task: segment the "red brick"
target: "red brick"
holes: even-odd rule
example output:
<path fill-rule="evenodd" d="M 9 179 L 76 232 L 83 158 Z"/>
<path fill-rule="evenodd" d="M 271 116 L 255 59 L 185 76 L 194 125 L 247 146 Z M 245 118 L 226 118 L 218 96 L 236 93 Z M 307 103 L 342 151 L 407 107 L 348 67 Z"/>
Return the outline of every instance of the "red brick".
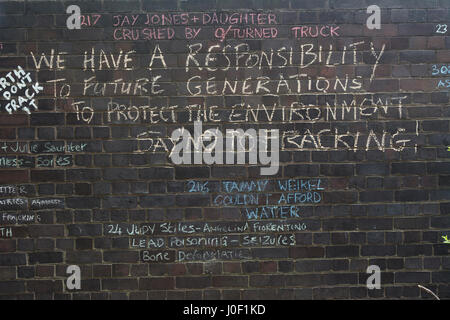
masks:
<path fill-rule="evenodd" d="M 216 287 L 237 287 L 241 288 L 248 287 L 248 280 L 249 282 L 248 276 L 214 276 L 212 279 L 213 286 Z"/>
<path fill-rule="evenodd" d="M 186 265 L 181 263 L 171 263 L 173 264 L 168 264 L 166 265 L 168 272 L 169 275 L 173 276 L 182 275 L 186 274 Z"/>
<path fill-rule="evenodd" d="M 28 182 L 29 180 L 29 171 L 27 170 L 0 170 L 0 183 L 19 183 Z"/>
<path fill-rule="evenodd" d="M 436 62 L 448 63 L 446 62 L 450 61 L 450 50 L 443 50 L 441 51 L 437 51 L 437 53 L 436 58 L 437 58 Z"/>
<path fill-rule="evenodd" d="M 423 79 L 400 79 L 400 89 L 404 91 L 423 91 L 428 92 L 433 90 L 435 85 L 436 84 L 432 81 Z"/>
<path fill-rule="evenodd" d="M 223 269 L 224 273 L 240 273 L 241 271 L 241 263 L 239 262 L 224 262 L 223 265 Z"/>
<path fill-rule="evenodd" d="M 139 279 L 139 289 L 142 290 L 170 290 L 175 288 L 175 282 L 173 277 L 153 277 L 151 278 L 143 278 Z"/>
<path fill-rule="evenodd" d="M 277 270 L 277 263 L 274 261 L 262 261 L 264 262 L 260 262 L 260 271 L 263 273 L 269 273 L 276 272 Z"/>
<path fill-rule="evenodd" d="M 429 37 L 428 39 L 427 48 L 430 49 L 441 49 L 445 48 L 445 38 L 443 37 Z"/>
<path fill-rule="evenodd" d="M 195 275 L 199 275 L 203 273 L 203 264 L 201 263 L 189 263 L 187 264 L 186 265 L 187 269 L 189 274 Z"/>
<path fill-rule="evenodd" d="M 39 277 L 53 277 L 54 275 L 54 266 L 48 265 L 40 265 L 36 266 L 36 276 Z"/>
<path fill-rule="evenodd" d="M 129 272 L 130 266 L 127 264 L 113 264 L 112 267 L 113 272 L 113 276 L 121 276 L 121 277 L 125 276 L 129 276 Z"/>
<path fill-rule="evenodd" d="M 8 115 L 4 113 L 0 116 L 0 125 L 3 126 L 13 126 L 24 125 L 28 125 L 28 116 L 25 114 L 16 114 Z"/>
<path fill-rule="evenodd" d="M 317 258 L 324 257 L 325 251 L 323 247 L 290 247 L 290 257 L 293 258 Z"/>
<path fill-rule="evenodd" d="M 372 29 L 364 28 L 364 36 L 369 36 L 374 37 L 378 36 L 379 37 L 390 37 L 397 36 L 398 34 L 398 25 L 394 24 L 383 24 L 381 28 L 382 29 Z"/>
<path fill-rule="evenodd" d="M 6 240 L 0 240 L 0 252 L 14 252 L 16 249 L 16 240 L 10 239 Z"/>
<path fill-rule="evenodd" d="M 16 137 L 15 133 L 15 128 L 0 128 L 0 139 L 15 139 Z"/>

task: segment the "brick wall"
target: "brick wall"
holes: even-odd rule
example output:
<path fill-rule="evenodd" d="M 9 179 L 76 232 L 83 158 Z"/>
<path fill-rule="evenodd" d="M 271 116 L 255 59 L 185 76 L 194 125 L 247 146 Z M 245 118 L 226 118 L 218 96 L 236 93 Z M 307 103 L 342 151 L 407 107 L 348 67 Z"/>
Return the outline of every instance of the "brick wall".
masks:
<path fill-rule="evenodd" d="M 450 234 L 449 94 L 449 0 L 324 0 L 306 1 L 284 0 L 223 0 L 105 1 L 6 1 L 0 3 L 0 281 L 0 297 L 6 299 L 302 299 L 433 298 L 416 286 L 423 285 L 442 298 L 449 297 L 449 246 L 442 237 Z M 250 163 L 248 151 L 245 164 L 220 163 L 176 164 L 169 155 L 175 144 L 170 134 L 181 127 L 192 133 L 194 121 L 201 121 L 204 129 L 278 129 L 280 169 L 273 175 L 261 175 L 262 162 Z M 368 29 L 366 7 L 375 4 L 381 8 L 381 29 Z M 381 270 L 381 289 L 367 289 L 367 266 L 376 264 Z M 67 286 L 69 264 L 81 267 L 81 289 L 71 291 Z M 68 29 L 78 20 L 65 11 L 72 4 L 81 9 L 81 29 Z"/>

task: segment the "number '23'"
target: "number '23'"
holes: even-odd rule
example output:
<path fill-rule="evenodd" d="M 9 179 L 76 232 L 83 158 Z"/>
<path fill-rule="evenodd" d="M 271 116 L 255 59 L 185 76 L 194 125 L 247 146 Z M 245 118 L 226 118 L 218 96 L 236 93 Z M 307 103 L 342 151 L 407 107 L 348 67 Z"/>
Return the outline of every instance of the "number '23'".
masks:
<path fill-rule="evenodd" d="M 436 27 L 436 31 L 435 31 L 436 33 L 445 34 L 447 31 L 447 24 L 437 24 Z"/>

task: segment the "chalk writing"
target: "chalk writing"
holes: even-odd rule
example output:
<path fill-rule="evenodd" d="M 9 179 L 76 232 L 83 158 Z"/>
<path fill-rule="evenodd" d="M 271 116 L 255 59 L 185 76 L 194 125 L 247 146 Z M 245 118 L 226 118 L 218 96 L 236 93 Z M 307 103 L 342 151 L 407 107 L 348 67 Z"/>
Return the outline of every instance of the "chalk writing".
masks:
<path fill-rule="evenodd" d="M 450 74 L 450 66 L 448 65 L 438 65 L 434 64 L 433 66 L 432 64 L 432 75 L 445 75 Z"/>
<path fill-rule="evenodd" d="M 435 33 L 442 34 L 446 34 L 447 32 L 447 28 L 448 28 L 447 24 L 437 24 L 435 27 Z"/>
<path fill-rule="evenodd" d="M 11 227 L 0 227 L 0 237 L 3 238 L 12 238 L 13 234 L 12 229 Z"/>
<path fill-rule="evenodd" d="M 245 249 L 223 250 L 200 250 L 194 249 L 196 250 L 182 250 L 178 251 L 178 262 L 187 261 L 194 261 L 198 260 L 202 261 L 215 260 L 221 260 L 244 259 L 251 259 L 250 251 Z"/>
<path fill-rule="evenodd" d="M 37 223 L 41 222 L 41 217 L 40 215 L 35 213 L 29 212 L 22 213 L 2 212 L 1 216 L 1 221 L 6 224 L 20 224 L 24 223 L 35 222 Z"/>
<path fill-rule="evenodd" d="M 309 37 L 313 38 L 320 37 L 338 37 L 339 35 L 338 31 L 340 27 L 338 26 L 321 25 L 321 26 L 315 25 L 317 26 L 299 26 L 291 27 L 291 31 L 293 32 L 295 38 L 305 38 Z"/>
<path fill-rule="evenodd" d="M 26 194 L 27 192 L 25 186 L 6 185 L 0 185 L 0 194 L 4 195 L 21 194 Z"/>
<path fill-rule="evenodd" d="M 26 85 L 32 83 L 31 74 L 25 72 L 21 66 L 17 66 L 16 69 L 8 73 L 4 77 L 0 77 L 0 91 L 2 94 L 3 98 L 9 101 L 3 108 L 10 114 L 19 110 L 22 110 L 29 114 L 31 113 L 29 107 L 32 106 L 36 111 L 38 107 L 35 100 L 35 95 L 39 94 L 44 89 L 36 81 L 30 88 Z M 23 91 L 24 96 L 18 94 Z"/>
<path fill-rule="evenodd" d="M 212 222 L 167 222 L 134 224 L 120 223 L 104 225 L 105 233 L 112 236 L 129 236 L 129 249 L 152 249 L 141 251 L 141 257 L 143 262 L 164 262 L 201 260 L 205 261 L 221 257 L 228 260 L 248 258 L 250 253 L 247 249 L 234 249 L 238 247 L 254 247 L 293 246 L 297 244 L 295 233 L 303 231 L 307 229 L 305 222 L 288 220 L 278 221 Z M 187 249 L 194 248 L 194 250 Z"/>

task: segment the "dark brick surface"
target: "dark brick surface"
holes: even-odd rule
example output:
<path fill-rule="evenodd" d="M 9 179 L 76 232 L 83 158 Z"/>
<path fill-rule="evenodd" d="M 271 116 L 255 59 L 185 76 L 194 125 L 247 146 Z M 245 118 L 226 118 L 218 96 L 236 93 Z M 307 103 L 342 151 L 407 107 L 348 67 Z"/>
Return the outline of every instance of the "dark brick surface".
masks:
<path fill-rule="evenodd" d="M 13 99 L 25 95 L 25 89 L 0 88 L 0 299 L 104 300 L 203 299 L 430 299 L 417 285 L 424 285 L 444 299 L 450 297 L 450 245 L 443 240 L 450 235 L 450 166 L 449 55 L 448 0 L 380 0 L 375 2 L 381 9 L 381 30 L 366 28 L 368 0 L 242 0 L 0 1 L 0 81 L 19 66 L 29 73 L 31 87 L 37 81 L 44 89 L 33 98 L 37 106 L 7 112 L 9 89 Z M 203 129 L 278 129 L 280 133 L 280 168 L 274 176 L 261 176 L 260 163 L 249 164 L 247 151 L 245 164 L 176 164 L 168 157 L 173 146 L 172 131 L 182 127 L 192 133 L 194 120 L 202 120 Z M 83 15 L 81 31 L 66 29 L 66 6 L 78 4 Z M 66 267 L 72 264 L 81 266 L 81 290 L 66 289 Z M 381 269 L 381 290 L 366 289 L 368 265 L 378 265 Z M 251 12 L 254 22 L 232 20 Z M 270 28 L 262 40 L 253 29 Z M 299 227 L 292 231 L 276 229 L 285 224 Z M 321 36 L 333 26 L 337 34 Z M 193 39 L 190 28 L 202 28 Z M 214 35 L 229 31 L 223 41 Z M 238 38 L 248 27 L 253 34 Z"/>

